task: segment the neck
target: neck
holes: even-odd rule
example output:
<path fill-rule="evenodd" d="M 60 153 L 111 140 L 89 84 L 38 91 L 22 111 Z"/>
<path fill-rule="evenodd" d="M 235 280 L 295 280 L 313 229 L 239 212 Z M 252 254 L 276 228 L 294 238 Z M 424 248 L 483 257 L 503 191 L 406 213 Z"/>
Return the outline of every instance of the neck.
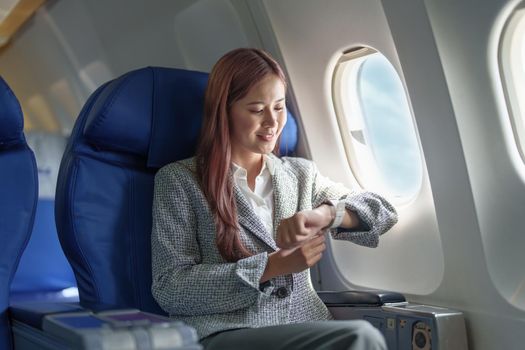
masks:
<path fill-rule="evenodd" d="M 252 154 L 241 157 L 232 154 L 231 161 L 243 168 L 247 171 L 248 184 L 252 190 L 255 182 L 255 179 L 260 172 L 262 168 L 264 155 L 260 154 L 252 153 Z"/>
<path fill-rule="evenodd" d="M 259 154 L 253 154 L 253 156 L 247 157 L 236 157 L 232 155 L 231 160 L 233 162 L 238 165 L 247 170 L 248 174 L 255 173 L 254 176 L 256 176 L 260 171 L 262 167 L 263 161 L 263 155 Z"/>

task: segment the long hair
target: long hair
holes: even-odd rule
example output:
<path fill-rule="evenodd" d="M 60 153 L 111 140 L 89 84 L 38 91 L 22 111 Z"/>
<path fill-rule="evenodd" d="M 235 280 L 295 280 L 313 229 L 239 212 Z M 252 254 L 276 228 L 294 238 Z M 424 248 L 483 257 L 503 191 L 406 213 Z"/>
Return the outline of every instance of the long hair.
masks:
<path fill-rule="evenodd" d="M 227 262 L 235 262 L 240 259 L 254 255 L 243 244 L 240 239 L 240 230 L 237 215 L 237 209 L 230 170 L 231 162 L 231 144 L 229 115 L 232 104 L 245 96 L 251 88 L 269 74 L 276 74 L 286 86 L 286 81 L 284 73 L 276 61 L 264 51 L 257 49 L 242 48 L 228 52 L 216 63 L 210 74 L 205 94 L 203 123 L 196 154 L 197 176 L 204 194 L 213 213 L 216 227 L 216 244 L 221 255 Z M 278 142 L 276 147 L 278 151 Z"/>

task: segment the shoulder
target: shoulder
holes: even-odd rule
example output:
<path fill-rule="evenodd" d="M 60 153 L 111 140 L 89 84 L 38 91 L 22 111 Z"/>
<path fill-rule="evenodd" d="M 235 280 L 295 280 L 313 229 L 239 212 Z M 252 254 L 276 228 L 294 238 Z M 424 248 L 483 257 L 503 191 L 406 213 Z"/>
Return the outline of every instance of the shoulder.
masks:
<path fill-rule="evenodd" d="M 296 157 L 279 157 L 272 155 L 270 156 L 275 165 L 286 171 L 294 173 L 309 173 L 315 170 L 315 166 L 312 161 L 304 158 Z"/>
<path fill-rule="evenodd" d="M 295 178 L 301 182 L 307 182 L 311 181 L 315 177 L 316 171 L 316 167 L 312 161 L 304 158 L 296 157 L 282 157 L 280 158 L 272 155 L 273 162 L 276 169 L 279 169 L 280 173 Z"/>
<path fill-rule="evenodd" d="M 195 159 L 193 158 L 189 158 L 171 163 L 164 166 L 156 173 L 155 178 L 155 183 L 160 183 L 176 181 L 196 181 L 196 172 Z"/>

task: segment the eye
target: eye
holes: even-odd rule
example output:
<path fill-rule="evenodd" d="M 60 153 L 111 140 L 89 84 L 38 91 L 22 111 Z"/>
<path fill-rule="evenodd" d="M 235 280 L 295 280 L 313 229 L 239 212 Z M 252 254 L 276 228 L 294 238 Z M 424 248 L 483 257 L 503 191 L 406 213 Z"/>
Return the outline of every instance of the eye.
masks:
<path fill-rule="evenodd" d="M 260 115 L 261 114 L 263 113 L 263 109 L 259 109 L 261 110 L 250 110 L 251 113 Z"/>
<path fill-rule="evenodd" d="M 275 106 L 275 110 L 278 111 L 282 111 L 284 108 L 284 106 Z"/>

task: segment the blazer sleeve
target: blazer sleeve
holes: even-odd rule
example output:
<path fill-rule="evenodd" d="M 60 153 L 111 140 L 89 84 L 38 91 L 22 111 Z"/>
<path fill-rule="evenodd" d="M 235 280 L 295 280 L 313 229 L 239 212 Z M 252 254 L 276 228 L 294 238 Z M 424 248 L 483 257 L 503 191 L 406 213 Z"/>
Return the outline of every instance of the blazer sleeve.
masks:
<path fill-rule="evenodd" d="M 360 224 L 357 228 L 353 229 L 338 228 L 331 230 L 331 234 L 334 239 L 343 240 L 347 240 L 360 245 L 370 247 L 377 247 L 379 240 L 379 236 L 387 231 L 397 222 L 398 218 L 395 208 L 384 198 L 376 193 L 364 191 L 358 192 L 349 190 L 340 183 L 336 183 L 320 174 L 314 163 L 311 163 L 311 171 L 313 175 L 312 203 L 314 208 L 319 206 L 324 202 L 330 199 L 343 200 L 347 209 L 355 212 L 359 218 Z"/>
<path fill-rule="evenodd" d="M 192 316 L 228 312 L 247 307 L 255 303 L 262 292 L 259 289 L 259 282 L 267 262 L 267 252 L 262 253 L 231 263 L 206 264 L 201 262 L 200 248 L 196 238 L 198 213 L 195 212 L 186 192 L 191 186 L 182 184 L 176 173 L 162 168 L 155 177 L 152 224 L 152 294 L 162 309 L 171 315 L 188 315 Z M 267 288 L 263 294 L 268 294 L 272 291 Z M 213 236 L 215 232 L 209 232 Z"/>

